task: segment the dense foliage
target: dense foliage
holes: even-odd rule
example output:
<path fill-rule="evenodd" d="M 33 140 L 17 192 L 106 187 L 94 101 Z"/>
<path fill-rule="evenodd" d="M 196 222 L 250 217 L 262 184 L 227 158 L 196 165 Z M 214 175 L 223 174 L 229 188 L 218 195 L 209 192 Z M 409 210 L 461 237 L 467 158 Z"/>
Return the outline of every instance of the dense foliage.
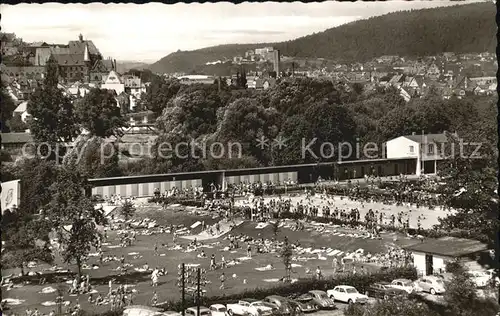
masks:
<path fill-rule="evenodd" d="M 242 56 L 247 50 L 268 46 L 272 46 L 281 51 L 282 55 L 295 57 L 322 58 L 359 62 L 384 55 L 417 56 L 433 55 L 445 52 L 453 52 L 460 53 L 494 51 L 496 44 L 495 36 L 496 32 L 496 26 L 494 17 L 495 7 L 490 2 L 484 3 L 429 9 L 396 12 L 350 23 L 318 33 L 282 43 L 270 43 L 231 45 L 223 45 L 191 51 L 180 51 L 170 54 L 148 67 L 153 71 L 160 73 L 189 72 L 200 67 L 206 63 L 235 56 Z M 217 73 L 210 69 L 209 74 Z M 225 67 L 226 72 L 231 68 Z"/>
<path fill-rule="evenodd" d="M 155 81 L 158 87 L 155 94 L 150 88 L 147 100 L 153 110 L 160 114 L 157 120 L 159 137 L 150 157 L 123 169 L 124 174 L 143 174 L 163 172 L 177 172 L 213 169 L 264 166 L 334 161 L 342 155 L 343 159 L 364 158 L 364 152 L 349 152 L 348 148 L 339 144 L 346 142 L 353 148 L 358 142 L 361 149 L 367 142 L 375 142 L 379 159 L 382 154 L 383 142 L 393 138 L 414 133 L 441 133 L 445 131 L 456 132 L 467 141 L 481 141 L 493 144 L 495 140 L 496 112 L 494 97 L 471 96 L 464 99 L 453 98 L 445 100 L 433 94 L 405 102 L 396 89 L 379 89 L 372 91 L 357 90 L 326 80 L 306 78 L 287 78 L 267 90 L 232 90 L 225 85 L 220 87 L 215 83 L 206 85 L 180 85 L 177 92 L 177 82 L 157 77 Z M 484 147 L 492 158 L 496 153 L 496 149 L 491 146 Z M 278 142 L 281 138 L 284 142 L 281 147 Z M 220 143 L 224 148 L 220 148 L 216 142 Z M 171 145 L 161 147 L 161 143 Z M 309 150 L 302 150 L 307 146 Z"/>
<path fill-rule="evenodd" d="M 29 127 L 36 143 L 46 143 L 50 146 L 41 150 L 41 155 L 55 160 L 54 154 L 62 156 L 65 152 L 57 144 L 61 142 L 70 142 L 78 133 L 78 129 L 75 120 L 74 106 L 70 97 L 66 95 L 58 85 L 58 64 L 52 56 L 47 62 L 46 67 L 46 71 L 47 75 L 42 86 L 36 89 L 30 98 L 27 105 L 27 110 L 33 118 L 29 123 Z"/>
<path fill-rule="evenodd" d="M 76 102 L 76 122 L 80 123 L 82 127 L 89 131 L 91 135 L 102 137 L 106 137 L 116 135 L 116 131 L 117 129 L 126 125 L 126 123 L 117 104 L 114 91 L 94 88 L 81 99 Z"/>

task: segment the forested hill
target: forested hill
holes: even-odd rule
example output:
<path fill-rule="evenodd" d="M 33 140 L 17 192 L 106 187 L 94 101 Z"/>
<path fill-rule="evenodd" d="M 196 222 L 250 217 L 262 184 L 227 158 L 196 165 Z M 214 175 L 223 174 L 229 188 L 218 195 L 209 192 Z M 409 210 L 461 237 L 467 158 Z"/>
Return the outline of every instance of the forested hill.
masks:
<path fill-rule="evenodd" d="M 195 65 L 205 64 L 206 62 L 243 55 L 246 50 L 267 46 L 272 46 L 280 50 L 283 55 L 295 57 L 318 58 L 324 58 L 347 61 L 365 61 L 372 58 L 384 55 L 418 56 L 439 54 L 445 52 L 453 52 L 460 53 L 494 51 L 496 44 L 496 24 L 495 20 L 496 6 L 490 2 L 486 2 L 448 7 L 397 12 L 357 21 L 321 32 L 286 42 L 276 43 L 222 45 L 191 51 L 181 51 L 168 55 L 152 65 L 150 69 L 155 72 L 166 72 L 189 71 Z"/>
<path fill-rule="evenodd" d="M 322 32 L 275 45 L 287 56 L 316 57 L 362 61 L 383 55 L 418 56 L 439 54 L 445 52 L 453 52 L 460 53 L 494 51 L 496 46 L 496 26 L 495 17 L 496 9 L 494 3 L 482 3 L 439 8 L 397 12 L 364 20 L 354 22 Z"/>

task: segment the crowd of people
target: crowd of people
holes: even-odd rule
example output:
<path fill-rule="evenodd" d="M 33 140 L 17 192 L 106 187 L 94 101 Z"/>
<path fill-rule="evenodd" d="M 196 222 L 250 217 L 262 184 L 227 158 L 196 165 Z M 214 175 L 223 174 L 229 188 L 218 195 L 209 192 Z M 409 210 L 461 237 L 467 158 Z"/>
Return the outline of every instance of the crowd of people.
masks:
<path fill-rule="evenodd" d="M 297 185 L 296 181 L 287 180 L 283 183 L 264 182 L 231 184 L 224 190 L 219 186 L 211 185 L 211 195 L 203 192 L 202 186 L 182 189 L 175 188 L 161 193 L 159 189 L 155 190 L 155 198 L 175 197 L 201 199 L 203 203 L 203 209 L 222 218 L 233 219 L 237 210 L 242 210 L 247 219 L 268 223 L 270 219 L 291 218 L 296 220 L 292 230 L 304 230 L 307 224 L 307 220 L 322 217 L 338 223 L 355 226 L 363 224 L 365 229 L 373 236 L 378 236 L 383 225 L 408 228 L 411 211 L 388 215 L 382 210 L 371 209 L 362 217 L 359 208 L 342 208 L 342 200 L 346 198 L 362 203 L 375 202 L 386 204 L 407 204 L 417 208 L 421 206 L 438 204 L 440 200 L 424 191 L 417 191 L 403 178 L 397 179 L 398 184 L 384 190 L 376 190 L 375 185 L 381 186 L 381 179 L 373 178 L 366 179 L 373 185 L 368 189 L 362 189 L 358 182 L 351 183 L 346 186 L 334 185 L 327 185 L 320 179 L 315 186 L 305 190 L 305 197 L 300 201 L 293 203 L 291 198 L 279 195 L 267 200 L 262 196 L 274 194 L 276 189 L 286 186 L 292 190 Z M 122 284 L 113 289 L 113 281 L 109 280 L 109 291 L 106 295 L 94 292 L 88 275 L 81 280 L 74 279 L 69 289 L 70 294 L 88 294 L 88 302 L 97 305 L 109 304 L 112 309 L 119 309 L 124 306 L 133 304 L 133 291 Z M 207 255 L 202 247 L 203 243 L 196 240 L 187 245 L 177 243 L 178 232 L 171 226 L 169 230 L 161 228 L 161 232 L 169 232 L 173 238 L 173 248 L 189 251 L 198 251 L 198 257 L 207 259 L 206 268 L 210 270 L 220 270 L 220 287 L 224 289 L 227 278 L 224 271 L 227 267 L 242 263 L 237 259 L 226 260 L 224 255 L 213 254 Z M 256 239 L 243 235 L 227 235 L 228 251 L 242 248 L 246 250 L 247 257 L 251 258 L 254 253 L 279 253 L 285 242 L 272 239 Z M 386 254 L 355 256 L 353 260 L 362 263 L 374 263 L 388 266 L 392 266 L 410 262 L 411 258 L 408 253 L 396 248 L 391 248 Z M 125 262 L 125 257 L 104 256 L 100 245 L 108 239 L 107 229 L 96 247 L 98 260 L 101 265 L 106 262 L 115 261 L 119 262 L 118 270 L 122 275 L 133 265 Z M 129 247 L 137 240 L 136 230 L 125 230 L 118 233 L 121 248 Z M 150 269 L 146 262 L 140 270 L 151 274 L 151 287 L 158 287 L 160 277 L 167 275 L 166 269 Z M 332 257 L 332 267 L 334 271 L 345 272 L 350 265 L 347 259 Z M 218 222 L 211 226 L 201 222 L 201 229 L 212 235 L 220 235 L 221 229 Z M 124 198 L 118 194 L 103 198 L 109 205 L 118 205 L 124 202 Z M 249 197 L 243 207 L 235 208 L 235 196 L 245 196 Z M 306 274 L 315 274 L 318 279 L 325 276 L 318 266 L 314 273 L 308 268 Z M 81 309 L 78 299 L 75 306 L 69 307 L 68 312 L 73 315 Z M 319 193 L 323 205 L 314 204 L 311 197 Z M 297 251 L 302 250 L 299 240 L 289 244 Z M 27 316 L 39 316 L 37 309 L 27 312 Z M 350 273 L 364 272 L 362 267 L 358 272 L 353 264 Z M 158 294 L 154 290 L 152 302 L 157 302 Z M 159 255 L 159 247 L 155 243 L 155 255 Z M 420 229 L 420 215 L 418 221 Z"/>

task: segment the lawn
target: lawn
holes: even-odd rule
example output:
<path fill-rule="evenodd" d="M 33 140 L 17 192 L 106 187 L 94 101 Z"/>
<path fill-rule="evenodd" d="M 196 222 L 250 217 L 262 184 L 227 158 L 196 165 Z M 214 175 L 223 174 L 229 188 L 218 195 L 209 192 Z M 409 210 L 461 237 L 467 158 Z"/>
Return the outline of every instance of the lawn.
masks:
<path fill-rule="evenodd" d="M 225 237 L 204 242 L 204 250 L 209 258 L 196 258 L 197 252 L 186 252 L 173 249 L 173 236 L 168 233 L 152 235 L 137 235 L 137 241 L 131 246 L 123 248 L 119 245 L 119 238 L 116 231 L 110 231 L 108 241 L 109 245 L 103 246 L 104 256 L 125 256 L 127 262 L 138 268 L 148 263 L 149 267 L 165 268 L 169 273 L 161 278 L 157 290 L 159 301 L 180 299 L 180 292 L 176 285 L 177 267 L 180 263 L 200 264 L 201 267 L 208 269 L 211 253 L 215 254 L 218 261 L 224 256 L 226 261 L 246 257 L 246 244 L 240 244 L 241 248 L 235 251 L 223 251 L 230 244 Z M 241 260 L 240 264 L 224 269 L 227 278 L 225 290 L 219 290 L 221 271 L 207 271 L 207 277 L 211 282 L 206 288 L 208 295 L 237 292 L 250 288 L 272 286 L 285 274 L 282 261 L 275 253 L 261 254 L 254 254 L 250 260 Z M 299 241 L 303 247 L 328 248 L 351 252 L 361 248 L 370 253 L 384 252 L 387 245 L 400 245 L 416 242 L 397 233 L 384 233 L 381 240 L 376 240 L 350 237 L 342 234 L 355 232 L 348 229 L 330 227 L 320 233 L 312 226 L 305 231 L 293 231 L 285 227 L 281 228 L 277 237 L 282 240 L 286 235 L 291 242 Z M 77 298 L 84 310 L 97 312 L 108 310 L 110 305 L 98 306 L 90 305 L 87 301 L 88 295 L 70 296 L 66 293 L 70 285 L 63 282 L 43 285 L 22 285 L 9 291 L 3 288 L 3 299 L 7 298 L 25 300 L 21 305 L 11 306 L 11 312 L 22 313 L 28 308 L 32 309 L 36 308 L 45 313 L 56 310 L 56 306 L 46 307 L 40 304 L 46 301 L 55 301 L 56 293 L 42 294 L 42 289 L 49 286 L 55 288 L 60 284 L 66 288 L 64 300 L 74 305 Z M 129 268 L 129 274 L 120 276 L 116 270 L 120 262 L 111 261 L 94 270 L 83 270 L 91 275 L 91 283 L 96 290 L 104 295 L 108 292 L 108 278 L 116 279 L 114 285 L 121 283 L 132 285 L 137 290 L 133 303 L 149 305 L 152 297 L 153 289 L 150 284 L 150 273 L 141 273 Z M 194 214 L 192 208 L 188 209 L 177 208 L 164 210 L 154 204 L 139 207 L 135 217 L 155 219 L 159 225 L 163 225 L 167 228 L 171 225 L 182 225 L 189 226 L 198 221 L 204 221 L 209 226 L 218 220 L 211 215 L 202 213 Z M 332 274 L 331 257 L 321 260 L 312 254 L 304 254 L 300 256 L 317 259 L 302 261 L 294 261 L 293 278 L 307 277 L 305 269 L 309 267 L 313 272 L 319 265 L 326 275 Z M 259 223 L 246 221 L 230 233 L 235 235 L 242 234 L 255 238 L 270 239 L 274 236 L 271 225 L 260 229 L 255 228 Z M 75 271 L 75 265 L 64 265 L 58 257 L 55 264 Z M 276 268 L 271 271 L 258 271 L 254 268 L 264 267 L 270 264 Z M 15 269 L 2 270 L 2 276 L 20 272 Z M 48 265 L 40 265 L 31 271 L 42 271 L 48 269 Z M 159 245 L 160 256 L 154 256 L 154 243 Z M 89 257 L 89 264 L 98 264 L 98 257 Z M 190 241 L 179 238 L 178 243 L 186 244 Z M 366 266 L 367 270 L 379 268 L 374 266 Z M 336 235 L 332 234 L 336 230 Z"/>

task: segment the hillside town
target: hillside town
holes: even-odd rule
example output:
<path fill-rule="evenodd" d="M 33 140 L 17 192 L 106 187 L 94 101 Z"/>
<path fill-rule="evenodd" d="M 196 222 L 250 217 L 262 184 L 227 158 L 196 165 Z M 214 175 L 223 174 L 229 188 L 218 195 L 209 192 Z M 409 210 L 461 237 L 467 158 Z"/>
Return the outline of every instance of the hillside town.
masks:
<path fill-rule="evenodd" d="M 455 96 L 461 98 L 473 95 L 491 95 L 496 92 L 497 80 L 495 75 L 498 64 L 494 54 L 490 53 L 465 54 L 445 53 L 439 56 L 431 56 L 415 59 L 397 56 L 381 56 L 368 62 L 345 64 L 323 59 L 299 59 L 282 55 L 271 46 L 247 51 L 244 56 L 234 56 L 233 60 L 219 60 L 206 63 L 210 65 L 230 63 L 241 68 L 241 75 L 246 75 L 246 89 L 267 89 L 275 84 L 281 77 L 300 76 L 340 82 L 346 85 L 359 84 L 367 91 L 383 88 L 395 87 L 406 101 L 415 98 L 425 97 L 431 90 L 440 95 L 445 99 Z M 49 57 L 53 56 L 59 65 L 61 85 L 67 94 L 76 98 L 82 97 L 94 86 L 114 91 L 120 106 L 126 104 L 132 112 L 145 90 L 148 82 L 141 82 L 141 78 L 131 74 L 118 74 L 116 67 L 116 59 L 104 58 L 91 40 L 84 40 L 80 33 L 78 39 L 67 44 L 49 44 L 44 42 L 24 43 L 12 33 L 1 33 L 2 53 L 4 57 L 2 64 L 2 78 L 8 85 L 9 94 L 20 104 L 16 111 L 24 120 L 28 114 L 25 109 L 27 100 L 44 76 L 45 65 Z M 177 77 L 183 84 L 202 83 L 211 84 L 220 77 L 203 74 L 159 74 L 168 77 Z M 222 79 L 230 85 L 237 85 L 239 73 L 232 73 Z M 267 70 L 245 71 L 245 67 L 253 64 Z"/>

